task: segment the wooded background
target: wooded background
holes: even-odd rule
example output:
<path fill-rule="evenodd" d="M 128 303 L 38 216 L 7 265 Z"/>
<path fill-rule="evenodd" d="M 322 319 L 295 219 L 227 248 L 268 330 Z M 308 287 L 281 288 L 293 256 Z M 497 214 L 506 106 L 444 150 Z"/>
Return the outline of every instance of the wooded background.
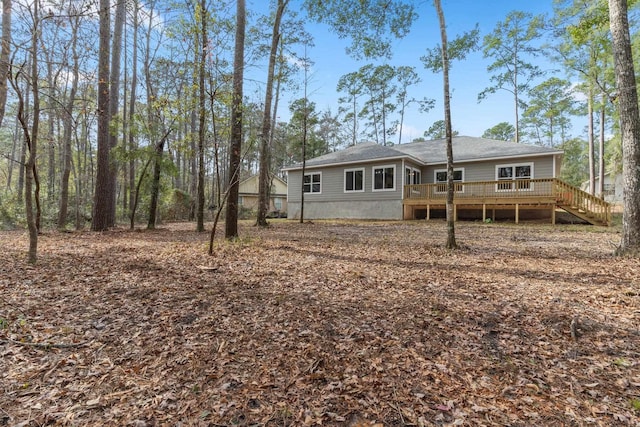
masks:
<path fill-rule="evenodd" d="M 95 230 L 114 225 L 118 221 L 145 221 L 151 229 L 158 220 L 201 219 L 210 208 L 221 206 L 233 174 L 229 170 L 233 90 L 236 2 L 103 0 L 97 5 L 90 1 L 19 2 L 3 0 L 1 75 L 8 77 L 1 85 L 0 170 L 0 206 L 3 225 L 21 224 L 26 216 L 25 191 L 37 193 L 31 203 L 37 208 L 35 223 L 81 228 L 93 219 Z M 405 35 L 420 19 L 410 2 L 307 1 L 290 3 L 282 0 L 271 2 L 267 15 L 248 9 L 244 50 L 245 92 L 242 101 L 242 124 L 239 179 L 263 172 L 264 177 L 280 174 L 283 167 L 302 160 L 302 143 L 308 159 L 365 140 L 391 145 L 401 141 L 404 115 L 408 109 L 431 109 L 434 101 L 411 90 L 432 67 L 431 46 L 415 48 L 418 56 L 422 50 L 425 69 L 384 63 L 393 54 L 388 40 Z M 485 56 L 492 85 L 476 96 L 480 102 L 505 89 L 513 95 L 515 120 L 490 126 L 482 136 L 558 147 L 566 151 L 562 178 L 575 185 L 590 178 L 592 194 L 602 194 L 603 188 L 595 186 L 597 174 L 622 171 L 622 156 L 617 113 L 612 46 L 606 1 L 555 2 L 553 15 L 544 17 L 518 11 L 510 12 L 494 29 L 472 30 L 462 39 Z M 309 90 L 308 68 L 313 62 L 313 39 L 304 22 L 322 22 L 350 41 L 349 55 L 362 60 L 362 67 L 343 76 L 335 89 L 337 102 L 331 109 L 319 110 Z M 424 140 L 444 137 L 444 120 L 425 127 Z M 629 24 L 634 48 L 637 44 L 637 27 L 632 7 Z M 540 67 L 540 58 L 557 66 L 553 71 Z M 571 128 L 577 117 L 587 131 Z M 265 83 L 250 86 L 257 77 Z"/>

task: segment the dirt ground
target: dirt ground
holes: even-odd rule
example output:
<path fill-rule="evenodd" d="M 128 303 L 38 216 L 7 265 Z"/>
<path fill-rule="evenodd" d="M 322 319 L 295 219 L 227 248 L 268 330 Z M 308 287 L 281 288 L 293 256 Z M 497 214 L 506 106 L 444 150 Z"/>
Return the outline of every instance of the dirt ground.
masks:
<path fill-rule="evenodd" d="M 640 418 L 640 260 L 612 256 L 620 236 L 615 228 L 567 225 L 457 223 L 460 251 L 445 250 L 445 222 L 295 222 L 277 219 L 266 231 L 242 223 L 239 242 L 216 241 L 214 257 L 207 256 L 208 234 L 194 233 L 194 224 L 168 224 L 155 231 L 47 232 L 40 236 L 38 265 L 30 267 L 26 261 L 27 236 L 24 231 L 0 232 L 0 426 L 72 425 L 143 426 L 301 426 L 305 425 L 392 426 L 466 425 L 471 426 L 639 426 Z"/>

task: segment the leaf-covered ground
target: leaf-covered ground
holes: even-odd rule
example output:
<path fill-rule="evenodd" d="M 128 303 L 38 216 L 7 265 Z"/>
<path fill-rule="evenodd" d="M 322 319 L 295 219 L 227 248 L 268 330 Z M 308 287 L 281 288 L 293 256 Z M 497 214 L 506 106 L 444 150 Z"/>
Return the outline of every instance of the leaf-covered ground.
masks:
<path fill-rule="evenodd" d="M 319 222 L 303 224 L 280 220 L 264 231 L 243 223 L 239 243 L 217 242 L 215 257 L 206 256 L 208 235 L 193 232 L 193 224 L 170 224 L 156 231 L 127 231 L 68 233 L 48 232 L 40 236 L 39 261 L 35 267 L 24 262 L 28 236 L 23 231 L 0 234 L 0 425 L 219 426 L 367 425 L 580 426 L 640 425 L 640 261 L 611 256 L 620 237 L 616 230 L 590 227 L 458 223 L 457 236 L 464 249 L 451 253 L 443 248 L 446 230 L 443 222 Z"/>

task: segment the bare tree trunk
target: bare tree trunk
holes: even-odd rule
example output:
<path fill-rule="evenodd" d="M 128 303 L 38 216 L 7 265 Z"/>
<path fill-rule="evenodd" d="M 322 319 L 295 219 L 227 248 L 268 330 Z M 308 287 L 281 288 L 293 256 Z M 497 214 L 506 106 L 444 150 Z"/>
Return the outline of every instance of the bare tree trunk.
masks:
<path fill-rule="evenodd" d="M 18 136 L 20 135 L 19 128 L 19 122 L 16 117 L 16 128 L 13 134 L 12 141 L 12 145 L 10 157 L 8 167 L 7 179 L 6 190 L 11 191 L 12 180 L 13 174 L 14 164 L 16 164 L 16 160 L 15 158 L 18 144 L 22 142 L 22 139 Z"/>
<path fill-rule="evenodd" d="M 99 27 L 99 45 L 98 74 L 98 98 L 97 102 L 98 128 L 97 134 L 98 144 L 96 181 L 92 221 L 92 231 L 104 231 L 110 227 L 111 211 L 113 204 L 113 190 L 110 169 L 110 138 L 109 134 L 110 118 L 110 99 L 109 95 L 110 69 L 109 65 L 110 55 L 110 0 L 99 0 L 99 7 L 100 22 Z"/>
<path fill-rule="evenodd" d="M 140 189 L 143 180 L 146 174 L 146 171 L 151 162 L 153 158 L 151 156 L 146 162 L 140 172 L 140 176 L 138 177 L 138 181 L 135 190 L 134 198 L 133 203 L 131 206 L 130 217 L 130 229 L 133 230 L 135 223 L 135 216 L 139 199 Z"/>
<path fill-rule="evenodd" d="M 19 164 L 20 164 L 17 189 L 17 200 L 19 203 L 23 203 L 25 188 L 25 178 L 26 170 L 24 166 L 26 162 L 27 150 L 27 145 L 23 137 L 22 139 Z M 27 80 L 25 88 L 23 115 L 25 122 L 29 123 L 29 116 L 30 114 L 29 109 L 31 104 L 30 100 L 31 88 L 30 82 Z M 27 59 L 27 67 L 30 68 L 31 58 Z M 16 81 L 17 88 L 19 89 L 19 82 Z"/>
<path fill-rule="evenodd" d="M 453 249 L 457 248 L 455 236 L 454 192 L 454 176 L 452 142 L 452 131 L 450 107 L 449 70 L 448 46 L 445 19 L 440 0 L 433 0 L 438 14 L 441 34 L 442 56 L 444 91 L 445 125 L 447 160 L 447 199 L 446 206 L 447 228 L 447 238 L 446 245 L 447 249 Z"/>
<path fill-rule="evenodd" d="M 130 130 L 128 119 L 127 98 L 128 100 L 128 80 L 129 76 L 128 63 L 128 51 L 127 47 L 128 39 L 128 26 L 125 18 L 124 27 L 124 31 L 123 38 L 124 56 L 123 61 L 124 65 L 123 76 L 123 91 L 122 102 L 123 106 L 122 117 L 122 128 L 121 132 L 122 142 L 122 148 L 124 152 L 128 149 L 128 133 Z M 122 168 L 122 184 L 121 201 L 122 215 L 126 217 L 128 210 L 129 195 L 131 190 L 129 186 L 130 182 L 128 176 L 129 169 L 127 163 L 123 161 Z"/>
<path fill-rule="evenodd" d="M 233 94 L 231 118 L 231 143 L 229 159 L 229 194 L 227 204 L 225 227 L 225 239 L 234 239 L 238 237 L 238 214 L 239 172 L 241 157 L 242 135 L 243 80 L 244 72 L 244 53 L 245 37 L 246 17 L 245 0 L 237 0 L 236 32 L 235 37 L 234 60 L 233 89 Z"/>
<path fill-rule="evenodd" d="M 30 80 L 33 93 L 33 118 L 30 130 L 25 113 L 25 105 L 24 98 L 17 81 L 17 76 L 11 76 L 10 81 L 18 97 L 18 119 L 21 125 L 25 141 L 29 154 L 24 164 L 25 174 L 25 209 L 29 236 L 28 263 L 36 264 L 37 258 L 38 234 L 40 223 L 39 184 L 36 165 L 37 153 L 37 141 L 39 129 L 39 116 L 40 110 L 38 76 L 38 63 L 37 59 L 39 38 L 40 34 L 39 27 L 39 5 L 36 1 L 33 6 L 33 23 L 30 54 L 31 58 Z"/>
<path fill-rule="evenodd" d="M 518 143 L 520 142 L 520 133 L 519 110 L 519 96 L 517 83 L 518 69 L 516 64 L 514 74 L 514 99 L 515 121 L 515 142 Z"/>
<path fill-rule="evenodd" d="M 198 116 L 195 108 L 191 111 L 190 135 L 189 139 L 190 145 L 190 150 L 191 154 L 189 160 L 189 172 L 188 176 L 189 188 L 189 192 L 191 199 L 191 203 L 189 215 L 189 220 L 191 221 L 195 220 L 196 216 L 197 183 L 197 156 L 194 154 L 197 153 L 197 147 L 196 140 L 198 121 Z"/>
<path fill-rule="evenodd" d="M 47 167 L 48 173 L 47 198 L 48 202 L 52 202 L 55 194 L 56 169 L 55 158 L 55 120 L 56 116 L 53 101 L 56 98 L 55 91 L 56 84 L 53 69 L 53 61 L 49 52 L 43 52 L 46 57 L 48 91 L 47 95 L 49 112 L 47 122 L 48 127 L 47 150 L 48 158 Z"/>
<path fill-rule="evenodd" d="M 151 197 L 150 203 L 147 229 L 154 229 L 156 224 L 158 202 L 160 187 L 161 165 L 165 143 L 171 130 L 165 132 L 161 139 L 155 148 L 155 152 L 153 156 L 154 164 L 154 170 L 152 182 Z"/>
<path fill-rule="evenodd" d="M 599 144 L 599 179 L 598 186 L 596 190 L 596 193 L 599 197 L 604 198 L 604 186 L 605 164 L 605 135 L 606 105 L 607 99 L 606 94 L 602 94 L 602 104 L 600 110 L 600 121 Z"/>
<path fill-rule="evenodd" d="M 79 25 L 79 16 L 70 17 L 72 28 L 72 45 L 71 47 L 73 60 L 72 73 L 72 82 L 69 96 L 64 114 L 63 142 L 64 146 L 63 157 L 63 171 L 61 181 L 61 188 L 60 203 L 58 219 L 58 229 L 64 229 L 66 225 L 67 219 L 69 192 L 69 179 L 71 170 L 72 154 L 72 146 L 71 142 L 73 127 L 73 110 L 78 86 L 79 76 L 79 64 L 77 50 L 77 33 Z"/>
<path fill-rule="evenodd" d="M 260 157 L 259 188 L 259 199 L 256 225 L 264 227 L 268 225 L 266 218 L 269 205 L 270 193 L 270 184 L 271 148 L 269 143 L 271 139 L 271 109 L 273 101 L 273 85 L 278 46 L 280 38 L 280 26 L 282 17 L 289 0 L 278 0 L 272 34 L 268 70 L 263 119 L 262 127 Z"/>
<path fill-rule="evenodd" d="M 307 48 L 305 43 L 304 74 L 304 100 L 303 123 L 302 153 L 302 161 L 301 193 L 300 216 L 299 223 L 304 224 L 304 209 L 305 193 L 304 189 L 305 185 L 304 181 L 306 169 L 307 132 L 308 120 L 308 101 L 307 97 L 308 83 L 308 65 L 306 52 Z M 312 186 L 311 181 L 309 186 Z"/>
<path fill-rule="evenodd" d="M 593 97 L 593 91 L 590 86 L 587 103 L 588 109 L 588 149 L 589 171 L 589 193 L 593 195 L 595 194 L 595 161 L 594 140 Z"/>
<path fill-rule="evenodd" d="M 200 6 L 202 47 L 199 65 L 199 115 L 198 138 L 198 181 L 196 221 L 197 219 L 196 232 L 204 232 L 205 177 L 205 155 L 204 157 L 205 145 L 206 126 L 205 122 L 206 116 L 205 77 L 205 66 L 208 49 L 207 32 L 207 21 L 208 17 L 205 0 L 201 0 Z"/>
<path fill-rule="evenodd" d="M 30 167 L 33 186 L 33 201 L 35 205 L 35 225 L 36 231 L 34 235 L 30 227 L 30 259 L 33 257 L 34 264 L 36 260 L 37 237 L 37 233 L 40 229 L 41 214 L 40 195 L 40 184 L 37 169 L 37 150 L 39 135 L 40 107 L 40 92 L 38 69 L 38 48 L 40 41 L 40 31 L 41 21 L 39 15 L 40 11 L 38 2 L 34 2 L 33 16 L 34 18 L 34 27 L 32 31 L 31 62 L 31 73 L 30 77 L 33 94 L 33 117 L 31 125 L 31 139 L 29 147 L 29 158 L 27 162 Z M 28 191 L 25 200 L 31 197 Z"/>
<path fill-rule="evenodd" d="M 20 123 L 26 146 L 29 152 L 28 158 L 24 164 L 25 184 L 25 194 L 24 198 L 27 224 L 29 235 L 28 261 L 34 265 L 37 260 L 38 230 L 35 217 L 34 210 L 32 192 L 33 194 L 34 169 L 36 158 L 35 146 L 32 141 L 31 134 L 25 114 L 25 103 L 23 95 L 17 82 L 17 77 L 11 76 L 10 81 L 18 97 L 18 108 L 17 117 Z"/>
<path fill-rule="evenodd" d="M 219 137 L 217 127 L 217 118 L 214 106 L 214 102 L 216 97 L 216 89 L 214 88 L 213 77 L 212 75 L 209 82 L 211 89 L 210 102 L 211 114 L 211 118 L 214 150 L 213 169 L 214 170 L 211 183 L 211 199 L 210 204 L 214 205 L 219 209 L 222 205 L 222 190 L 220 170 L 219 145 Z"/>
<path fill-rule="evenodd" d="M 189 168 L 188 180 L 189 184 L 189 194 L 191 199 L 190 203 L 189 220 L 192 221 L 196 219 L 198 184 L 198 167 L 197 144 L 196 137 L 199 131 L 198 127 L 199 121 L 198 111 L 194 106 L 190 112 L 190 124 L 189 141 L 190 145 Z M 201 56 L 200 37 L 194 37 L 194 51 L 192 76 L 194 89 L 199 87 L 199 68 L 201 60 Z M 194 105 L 196 101 L 195 95 L 195 91 L 189 95 L 193 97 L 193 101 Z"/>
<path fill-rule="evenodd" d="M 126 9 L 125 8 L 126 4 L 125 0 L 117 0 L 116 10 L 112 40 L 109 99 L 109 111 L 110 121 L 118 118 L 120 95 L 119 91 L 120 83 L 120 70 L 122 46 L 122 39 Z M 111 158 L 109 172 L 110 185 L 112 193 L 109 203 L 108 223 L 111 228 L 116 225 L 116 213 L 117 177 L 118 167 L 113 158 Z M 118 141 L 117 132 L 111 131 L 109 134 L 109 146 L 111 150 L 117 146 Z"/>
<path fill-rule="evenodd" d="M 616 81 L 618 93 L 618 104 L 622 139 L 623 161 L 623 175 L 624 195 L 622 241 L 618 252 L 625 254 L 640 255 L 640 172 L 640 117 L 636 81 L 632 53 L 626 0 L 609 0 L 610 25 L 612 34 Z"/>
<path fill-rule="evenodd" d="M 10 63 L 11 43 L 11 26 L 12 4 L 12 0 L 3 0 L 2 3 L 3 7 L 2 22 L 2 34 L 0 56 L 0 126 L 2 126 L 5 110 L 7 95 L 7 82 Z"/>
<path fill-rule="evenodd" d="M 133 35 L 132 58 L 132 75 L 129 105 L 129 117 L 128 122 L 131 127 L 135 122 L 137 87 L 138 61 L 138 30 L 139 25 L 138 16 L 139 8 L 138 1 L 134 0 L 133 21 Z M 129 206 L 131 211 L 133 210 L 136 167 L 135 159 L 131 156 L 128 166 L 129 170 L 128 174 L 130 191 L 129 196 Z M 136 150 L 136 138 L 133 131 L 132 133 L 130 129 L 128 136 L 128 149 L 131 154 Z"/>

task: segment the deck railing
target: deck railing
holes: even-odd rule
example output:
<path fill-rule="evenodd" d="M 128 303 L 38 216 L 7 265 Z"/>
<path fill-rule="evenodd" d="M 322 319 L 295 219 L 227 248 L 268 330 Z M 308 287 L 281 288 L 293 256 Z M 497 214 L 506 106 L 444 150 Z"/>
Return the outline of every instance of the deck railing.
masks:
<path fill-rule="evenodd" d="M 573 186 L 555 178 L 543 178 L 541 179 L 501 180 L 491 181 L 455 182 L 455 189 L 454 200 L 458 203 L 462 203 L 466 200 L 473 203 L 498 203 L 502 200 L 506 203 L 516 203 L 526 201 L 534 202 L 538 199 L 551 199 L 558 205 L 580 215 L 591 217 L 603 223 L 609 223 L 611 210 L 610 204 Z M 430 204 L 446 203 L 446 183 L 437 183 L 435 184 L 425 184 L 407 185 L 404 189 L 404 200 L 414 202 L 424 202 Z"/>
<path fill-rule="evenodd" d="M 473 199 L 490 198 L 511 199 L 527 197 L 541 197 L 543 196 L 554 197 L 554 178 L 548 179 L 505 180 L 489 181 L 459 182 L 455 182 L 455 199 Z M 442 202 L 446 201 L 446 183 L 438 183 L 436 184 L 425 184 L 409 185 L 405 186 L 404 198 L 410 200 L 416 199 L 421 200 L 427 200 L 435 202 Z"/>
<path fill-rule="evenodd" d="M 587 216 L 595 219 L 602 223 L 610 224 L 611 216 L 611 204 L 598 197 L 592 195 L 558 179 L 554 179 L 554 191 L 558 204 L 569 209 L 577 210 L 579 213 L 583 213 Z"/>

